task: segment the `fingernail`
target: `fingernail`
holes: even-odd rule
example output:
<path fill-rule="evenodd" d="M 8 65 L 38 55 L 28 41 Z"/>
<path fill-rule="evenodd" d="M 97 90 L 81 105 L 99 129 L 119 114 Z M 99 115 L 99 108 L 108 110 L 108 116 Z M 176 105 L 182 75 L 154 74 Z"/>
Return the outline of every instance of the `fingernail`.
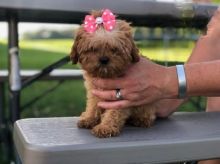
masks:
<path fill-rule="evenodd" d="M 91 91 L 93 95 L 96 95 L 96 90 L 93 90 Z"/>
<path fill-rule="evenodd" d="M 103 102 L 102 104 L 100 101 L 97 105 L 98 107 L 102 107 Z"/>

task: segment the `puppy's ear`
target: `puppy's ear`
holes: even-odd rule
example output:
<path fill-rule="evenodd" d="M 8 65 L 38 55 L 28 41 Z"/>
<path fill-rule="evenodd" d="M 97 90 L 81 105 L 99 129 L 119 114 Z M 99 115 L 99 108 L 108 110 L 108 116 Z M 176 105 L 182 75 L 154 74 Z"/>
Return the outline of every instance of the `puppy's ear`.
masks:
<path fill-rule="evenodd" d="M 131 49 L 132 62 L 134 62 L 134 63 L 139 61 L 140 59 L 139 50 L 135 44 L 133 40 L 134 39 L 131 40 L 132 44 L 132 51 Z"/>
<path fill-rule="evenodd" d="M 76 34 L 75 41 L 74 39 L 74 44 L 72 46 L 70 54 L 70 60 L 71 60 L 73 64 L 77 64 L 79 56 L 78 49 L 80 40 L 82 39 L 82 35 L 84 31 L 82 28 L 83 27 L 79 28 Z"/>
<path fill-rule="evenodd" d="M 70 59 L 72 62 L 72 64 L 77 64 L 78 60 L 78 57 L 79 55 L 77 51 L 77 41 L 75 40 L 73 45 L 71 49 L 70 55 Z"/>
<path fill-rule="evenodd" d="M 131 44 L 130 43 L 131 49 L 132 62 L 134 62 L 134 63 L 139 61 L 140 59 L 139 50 L 134 42 L 134 40 L 132 34 L 132 27 L 129 25 L 131 24 L 124 21 L 120 21 L 118 22 L 118 26 L 122 32 L 123 30 L 124 32 L 129 40 L 130 40 Z"/>

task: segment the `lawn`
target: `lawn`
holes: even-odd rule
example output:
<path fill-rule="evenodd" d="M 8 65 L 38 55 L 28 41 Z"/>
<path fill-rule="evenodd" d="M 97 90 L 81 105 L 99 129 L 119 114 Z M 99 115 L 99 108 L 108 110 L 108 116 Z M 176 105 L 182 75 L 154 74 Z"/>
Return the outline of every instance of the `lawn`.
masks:
<path fill-rule="evenodd" d="M 46 64 L 44 63 L 52 62 L 69 53 L 73 42 L 71 39 L 47 39 L 43 40 L 21 40 L 19 45 L 21 49 L 20 53 L 21 57 L 22 68 L 40 68 Z M 195 43 L 191 42 L 181 41 L 174 41 L 165 44 L 168 45 L 165 47 L 162 41 L 145 41 L 143 42 L 138 42 L 137 45 L 139 45 L 140 51 L 143 55 L 148 57 L 153 60 L 166 61 L 179 61 L 183 62 L 186 61 Z M 0 40 L 0 44 L 3 46 L 0 49 L 0 55 L 6 54 L 6 50 L 4 46 L 7 42 L 4 40 Z M 6 67 L 5 63 L 5 57 L 4 60 L 1 60 L 0 63 L 4 67 Z M 31 65 L 33 61 L 34 65 Z"/>
<path fill-rule="evenodd" d="M 82 80 L 78 80 L 74 81 L 66 81 L 57 89 L 41 99 L 36 103 L 30 106 L 22 112 L 22 117 L 36 117 L 59 116 L 66 116 L 79 115 L 83 109 L 85 105 L 85 91 Z M 71 40 L 47 40 L 43 41 L 22 41 L 20 45 L 20 61 L 22 69 L 41 69 L 63 57 L 68 55 L 68 51 L 71 46 Z M 35 83 L 29 87 L 23 90 L 21 96 L 21 104 L 22 106 L 36 96 L 37 96 L 52 86 L 56 85 L 57 83 L 56 81 L 50 82 L 41 81 Z M 3 69 L 7 68 L 7 48 L 4 41 L 0 41 L 0 69 Z M 69 63 L 63 67 L 75 68 L 78 66 L 74 66 Z M 60 45 L 61 49 L 57 48 L 60 52 L 55 52 L 54 47 L 59 47 Z M 41 49 L 40 45 L 45 45 Z M 45 47 L 46 44 L 49 48 Z"/>

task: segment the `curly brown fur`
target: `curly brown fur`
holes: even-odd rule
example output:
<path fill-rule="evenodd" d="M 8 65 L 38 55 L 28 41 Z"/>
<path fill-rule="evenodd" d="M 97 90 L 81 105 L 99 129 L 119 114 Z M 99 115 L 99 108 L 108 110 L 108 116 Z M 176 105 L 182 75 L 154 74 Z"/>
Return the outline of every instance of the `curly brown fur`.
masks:
<path fill-rule="evenodd" d="M 85 112 L 81 113 L 80 119 L 78 123 L 78 127 L 83 128 L 87 128 L 92 129 L 92 133 L 96 136 L 101 138 L 115 136 L 119 135 L 123 127 L 128 119 L 130 124 L 131 123 L 136 126 L 145 127 L 150 127 L 155 119 L 155 110 L 153 106 L 147 105 L 141 106 L 134 109 L 101 109 L 96 105 L 100 100 L 96 97 L 92 95 L 91 90 L 93 89 L 92 80 L 94 77 L 109 78 L 113 78 L 118 77 L 123 75 L 128 66 L 134 63 L 139 61 L 139 52 L 133 40 L 132 35 L 132 29 L 129 23 L 122 20 L 116 20 L 116 25 L 114 29 L 110 32 L 103 29 L 103 25 L 99 25 L 98 29 L 93 33 L 89 33 L 84 30 L 83 26 L 80 27 L 75 39 L 70 55 L 72 62 L 76 64 L 79 60 L 81 66 L 84 71 L 83 75 L 85 80 L 85 86 L 87 90 L 87 103 Z M 101 16 L 101 11 L 95 11 L 91 13 L 96 17 Z"/>

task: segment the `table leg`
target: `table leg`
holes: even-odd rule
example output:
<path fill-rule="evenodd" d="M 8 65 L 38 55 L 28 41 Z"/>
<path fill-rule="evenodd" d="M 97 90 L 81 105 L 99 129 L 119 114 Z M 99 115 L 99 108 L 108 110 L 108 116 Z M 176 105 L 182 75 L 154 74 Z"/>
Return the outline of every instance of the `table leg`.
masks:
<path fill-rule="evenodd" d="M 10 150 L 10 161 L 14 161 L 15 163 L 19 163 L 19 162 L 16 157 L 17 157 L 15 152 L 13 148 L 14 148 L 12 133 L 13 129 L 13 123 L 20 118 L 20 99 L 21 83 L 20 70 L 20 66 L 18 42 L 19 42 L 18 37 L 18 20 L 16 14 L 12 14 L 9 16 L 8 23 L 9 38 L 8 43 L 9 47 L 8 48 L 9 68 L 9 106 L 10 112 L 9 110 L 10 121 L 8 125 L 9 135 L 9 139 L 8 146 Z"/>
<path fill-rule="evenodd" d="M 11 15 L 8 21 L 9 37 L 8 45 L 9 43 L 9 101 L 10 115 L 10 119 L 11 123 L 13 123 L 20 118 L 20 96 L 21 84 L 20 69 L 20 65 L 18 49 L 18 22 L 16 18 L 16 15 Z"/>

